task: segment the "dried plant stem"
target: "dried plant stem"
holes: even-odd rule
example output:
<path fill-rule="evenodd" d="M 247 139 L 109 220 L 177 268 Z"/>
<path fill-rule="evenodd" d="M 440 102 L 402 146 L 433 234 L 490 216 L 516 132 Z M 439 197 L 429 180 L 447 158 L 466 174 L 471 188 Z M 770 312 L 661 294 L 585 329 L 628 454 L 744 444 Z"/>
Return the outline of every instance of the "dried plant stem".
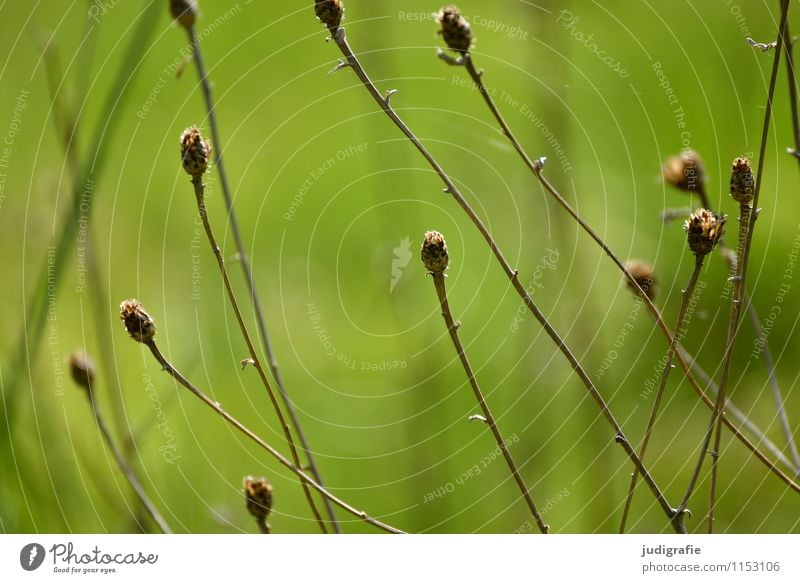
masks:
<path fill-rule="evenodd" d="M 94 419 L 103 438 L 111 452 L 118 466 L 129 483 L 142 506 L 157 525 L 162 532 L 166 534 L 171 534 L 172 530 L 155 506 L 147 494 L 130 466 L 121 451 L 117 446 L 91 391 L 87 391 L 87 394 Z"/>
<path fill-rule="evenodd" d="M 639 457 L 644 461 L 648 444 L 657 418 L 663 396 L 676 353 L 678 340 L 685 332 L 681 333 L 681 327 L 684 321 L 690 301 L 693 296 L 694 292 L 704 260 L 704 256 L 696 254 L 694 268 L 683 294 L 683 298 L 680 306 L 672 341 L 668 350 L 666 364 L 662 373 L 659 384 L 651 411 L 639 450 Z M 632 475 L 621 520 L 619 533 L 624 533 L 638 478 L 638 472 L 634 471 Z M 675 516 L 675 520 L 683 521 L 683 515 Z"/>
<path fill-rule="evenodd" d="M 541 533 L 548 534 L 549 526 L 544 523 L 542 516 L 535 503 L 524 481 L 493 416 L 475 376 L 458 334 L 459 325 L 455 323 L 450 309 L 446 290 L 445 277 L 444 273 L 431 273 L 442 312 L 448 331 L 457 353 L 482 412 L 486 423 L 489 427 L 514 479 L 520 490 Z"/>
<path fill-rule="evenodd" d="M 640 289 L 634 277 L 607 244 L 577 212 L 543 174 L 543 163 L 530 158 L 510 128 L 493 100 L 482 79 L 483 74 L 475 68 L 469 53 L 463 55 L 458 59 L 454 59 L 441 52 L 440 57 L 450 65 L 464 65 L 504 134 L 542 186 L 569 214 L 597 244 L 614 263 L 634 289 Z M 775 464 L 758 451 L 756 447 L 728 421 L 724 420 L 725 424 L 731 429 L 736 437 L 749 449 L 775 474 L 800 494 L 800 486 L 779 470 Z M 713 403 L 706 395 L 694 376 L 687 360 L 688 352 L 679 345 L 675 357 L 697 395 L 704 401 L 709 408 L 713 408 Z M 674 341 L 672 334 L 658 309 L 649 297 L 640 290 L 639 295 L 656 322 L 657 326 L 671 346 Z M 706 197 L 703 199 L 705 208 L 709 208 Z M 702 191 L 701 196 L 706 196 Z M 743 417 L 743 422 L 747 419 Z"/>
<path fill-rule="evenodd" d="M 210 398 L 187 379 L 164 357 L 154 340 L 150 340 L 145 343 L 162 368 L 182 386 L 187 389 L 231 425 L 278 461 L 282 465 L 298 476 L 303 483 L 307 484 L 339 507 L 363 521 L 389 533 L 403 534 L 404 532 L 369 516 L 364 512 L 356 509 L 330 492 L 274 448 L 267 443 L 221 407 L 219 403 Z"/>
<path fill-rule="evenodd" d="M 793 54 L 794 42 L 790 34 L 788 16 L 783 31 L 784 47 L 785 51 L 790 108 L 791 113 L 794 144 L 794 148 L 788 151 L 800 162 L 800 113 L 798 109 L 797 77 L 794 65 L 794 56 Z"/>
<path fill-rule="evenodd" d="M 641 462 L 604 399 L 572 352 L 536 305 L 519 279 L 518 272 L 511 267 L 488 230 L 452 180 L 432 155 L 394 110 L 390 104 L 391 92 L 383 97 L 369 77 L 348 43 L 344 27 L 340 27 L 331 35 L 345 58 L 334 70 L 351 67 L 368 92 L 386 114 L 423 156 L 445 185 L 447 193 L 451 195 L 482 235 L 506 275 L 526 306 L 561 352 L 585 386 L 606 420 L 615 432 L 615 439 L 622 447 L 630 459 L 639 470 L 665 514 L 672 521 L 675 511 L 669 504 L 658 486 Z"/>
<path fill-rule="evenodd" d="M 725 401 L 728 379 L 738 330 L 747 272 L 748 261 L 755 225 L 759 211 L 758 206 L 763 179 L 766 149 L 771 121 L 774 97 L 781 55 L 786 40 L 784 37 L 787 27 L 789 0 L 782 0 L 777 42 L 768 89 L 758 161 L 758 166 L 752 204 L 752 208 L 747 204 L 740 204 L 740 236 L 737 257 L 737 271 L 734 281 L 734 295 L 730 313 L 728 332 L 717 399 L 712 420 L 717 426 L 711 470 L 708 519 L 708 533 L 713 532 L 713 527 L 721 436 L 720 420 Z M 698 466 L 702 465 L 705 455 L 703 450 Z M 705 449 L 709 448 L 707 435 Z"/>
<path fill-rule="evenodd" d="M 267 376 L 243 318 L 241 311 L 230 281 L 223 257 L 210 224 L 205 203 L 205 186 L 201 175 L 194 175 L 192 179 L 199 212 L 206 234 L 215 256 L 229 300 L 233 309 L 242 334 L 249 351 L 250 357 L 267 392 L 285 436 L 295 466 L 302 467 L 299 458 L 298 452 L 288 425 Z M 327 534 L 327 528 L 304 478 L 302 484 L 308 503 L 322 532 Z"/>
<path fill-rule="evenodd" d="M 249 259 L 240 230 L 223 159 L 223 149 L 216 116 L 211 84 L 209 80 L 195 26 L 186 27 L 207 110 L 214 149 L 215 163 L 219 173 L 221 188 L 227 211 L 230 228 L 252 304 L 261 342 L 263 346 L 267 361 L 283 404 L 288 414 L 308 464 L 309 471 L 318 483 L 324 485 L 321 475 L 294 406 L 285 387 L 271 344 L 264 316 Z M 323 499 L 327 515 L 335 532 L 340 534 L 341 530 L 332 505 L 328 499 Z"/>

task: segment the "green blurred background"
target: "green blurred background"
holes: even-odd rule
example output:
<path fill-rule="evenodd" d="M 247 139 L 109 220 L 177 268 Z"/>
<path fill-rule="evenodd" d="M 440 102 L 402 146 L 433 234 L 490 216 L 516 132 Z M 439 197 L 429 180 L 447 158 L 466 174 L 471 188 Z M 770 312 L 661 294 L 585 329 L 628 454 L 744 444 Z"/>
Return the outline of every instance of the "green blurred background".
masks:
<path fill-rule="evenodd" d="M 226 166 L 280 367 L 328 487 L 344 499 L 395 526 L 413 532 L 531 532 L 530 516 L 500 458 L 467 480 L 459 478 L 496 447 L 487 429 L 466 419 L 479 411 L 439 315 L 434 289 L 417 256 L 425 230 L 442 230 L 450 247 L 449 296 L 470 358 L 504 434 L 517 440 L 510 448 L 554 532 L 615 532 L 631 468 L 585 389 L 514 293 L 481 238 L 423 160 L 379 110 L 349 69 L 326 77 L 340 55 L 306 2 L 205 1 L 198 27 L 217 102 Z M 0 337 L 0 532 L 137 532 L 140 510 L 100 438 L 84 396 L 69 379 L 64 362 L 72 349 L 85 349 L 98 364 L 97 400 L 120 440 L 133 433 L 132 463 L 164 516 L 177 532 L 254 532 L 240 489 L 244 475 L 265 475 L 275 486 L 274 533 L 317 531 L 295 477 L 246 441 L 160 371 L 148 352 L 128 338 L 116 313 L 121 299 L 138 297 L 158 322 L 158 343 L 175 365 L 267 440 L 287 452 L 280 429 L 254 370 L 238 367 L 247 354 L 206 241 L 201 237 L 190 183 L 180 167 L 178 137 L 192 123 L 211 133 L 193 62 L 184 62 L 186 33 L 170 21 L 166 1 L 53 1 L 0 3 L 0 132 L 5 140 L 0 213 L 3 322 Z M 778 2 L 461 1 L 477 39 L 474 55 L 508 120 L 532 156 L 548 156 L 546 174 L 622 258 L 635 257 L 654 263 L 659 281 L 658 304 L 672 323 L 693 262 L 679 223 L 660 220 L 666 207 L 690 207 L 690 198 L 660 183 L 661 162 L 688 144 L 705 156 L 711 201 L 734 217 L 737 211 L 726 194 L 731 159 L 758 151 L 771 55 L 749 48 L 744 37 L 774 41 Z M 652 400 L 642 392 L 667 344 L 623 285 L 613 264 L 542 190 L 498 131 L 464 71 L 437 60 L 436 3 L 346 0 L 347 37 L 381 90 L 398 89 L 392 103 L 453 177 L 487 223 L 524 283 L 537 282 L 533 296 L 582 361 L 634 442 L 641 437 Z M 797 161 L 785 153 L 792 140 L 785 70 L 781 67 L 748 285 L 769 335 L 792 427 L 800 423 L 796 328 L 800 295 L 790 256 L 799 233 Z M 800 499 L 725 433 L 717 532 L 799 532 Z M 647 460 L 671 502 L 682 496 L 709 415 L 678 371 L 672 377 Z M 727 272 L 715 253 L 702 273 L 703 289 L 685 344 L 709 372 L 718 371 L 730 302 L 723 297 Z M 785 447 L 762 360 L 752 357 L 754 331 L 744 325 L 732 369 L 732 398 L 781 448 Z M 52 294 L 46 271 L 76 188 L 81 192 L 90 177 L 91 217 L 80 207 L 73 238 Z M 638 487 L 630 531 L 670 532 L 648 490 Z M 227 258 L 235 256 L 216 171 L 211 170 L 209 207 Z M 705 473 L 691 506 L 690 530 L 703 529 L 708 485 Z M 375 532 L 339 510 L 345 532 Z M 66 157 L 61 124 L 76 126 L 73 152 Z M 241 270 L 228 260 L 239 298 L 247 298 Z M 601 376 L 597 372 L 613 350 L 613 364 Z M 616 347 L 627 321 L 634 327 Z"/>

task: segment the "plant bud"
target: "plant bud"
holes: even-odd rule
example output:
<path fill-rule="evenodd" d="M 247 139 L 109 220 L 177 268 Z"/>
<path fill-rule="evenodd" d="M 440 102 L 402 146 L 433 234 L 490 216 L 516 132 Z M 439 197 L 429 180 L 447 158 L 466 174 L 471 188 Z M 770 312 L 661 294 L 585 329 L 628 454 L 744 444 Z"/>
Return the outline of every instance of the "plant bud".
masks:
<path fill-rule="evenodd" d="M 686 150 L 680 154 L 667 159 L 662 168 L 662 176 L 665 182 L 681 190 L 688 192 L 697 192 L 703 189 L 706 179 L 706 175 L 704 165 L 701 157 L 695 150 Z"/>
<path fill-rule="evenodd" d="M 184 131 L 180 139 L 182 163 L 184 170 L 192 177 L 200 176 L 206 172 L 208 168 L 211 151 L 211 146 L 209 142 L 203 138 L 198 129 L 194 125 Z"/>
<path fill-rule="evenodd" d="M 339 0 L 315 0 L 315 13 L 321 23 L 328 27 L 331 32 L 335 32 L 339 27 L 343 18 L 344 12 L 343 3 Z"/>
<path fill-rule="evenodd" d="M 449 263 L 449 259 L 446 242 L 442 234 L 436 231 L 427 231 L 421 250 L 421 258 L 427 270 L 432 274 L 439 274 L 444 272 L 447 268 Z"/>
<path fill-rule="evenodd" d="M 456 6 L 449 6 L 441 9 L 436 16 L 437 20 L 442 27 L 439 31 L 448 47 L 453 50 L 462 53 L 468 52 L 472 46 L 473 38 L 470 24 L 466 20 Z"/>
<path fill-rule="evenodd" d="M 170 0 L 170 8 L 171 14 L 175 21 L 187 29 L 195 24 L 198 12 L 196 0 Z"/>
<path fill-rule="evenodd" d="M 731 178 L 730 183 L 730 193 L 733 199 L 742 204 L 747 204 L 753 199 L 755 190 L 755 183 L 750 160 L 744 157 L 738 157 L 733 161 Z"/>
<path fill-rule="evenodd" d="M 144 309 L 141 303 L 135 299 L 130 299 L 122 302 L 120 306 L 120 316 L 124 323 L 125 329 L 134 340 L 141 343 L 146 343 L 152 340 L 156 332 L 155 322 L 151 317 Z"/>
<path fill-rule="evenodd" d="M 92 360 L 84 353 L 80 351 L 75 351 L 70 356 L 68 360 L 68 364 L 72 378 L 77 385 L 91 393 L 96 373 L 96 369 Z"/>
<path fill-rule="evenodd" d="M 648 298 L 653 301 L 656 295 L 656 279 L 652 267 L 649 263 L 639 260 L 634 259 L 626 262 L 625 267 Z M 628 287 L 638 296 L 641 291 L 633 286 L 627 278 L 625 280 Z"/>
<path fill-rule="evenodd" d="M 703 256 L 711 252 L 716 244 L 724 233 L 724 227 L 726 220 L 725 215 L 717 215 L 706 209 L 698 209 L 690 215 L 689 219 L 684 224 L 684 229 L 687 233 L 688 245 L 691 251 L 697 255 Z"/>
<path fill-rule="evenodd" d="M 244 479 L 244 491 L 246 499 L 246 506 L 248 511 L 256 520 L 261 525 L 266 525 L 266 520 L 271 511 L 273 502 L 272 487 L 268 480 L 264 478 L 256 478 L 249 476 Z"/>

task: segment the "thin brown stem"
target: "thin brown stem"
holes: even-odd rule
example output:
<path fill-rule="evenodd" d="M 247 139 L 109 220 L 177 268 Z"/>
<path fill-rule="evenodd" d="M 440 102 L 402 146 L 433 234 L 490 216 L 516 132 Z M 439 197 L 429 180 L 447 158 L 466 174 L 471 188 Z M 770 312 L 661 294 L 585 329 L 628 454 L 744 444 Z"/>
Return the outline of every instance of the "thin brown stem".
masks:
<path fill-rule="evenodd" d="M 99 430 L 107 446 L 111 452 L 119 468 L 131 486 L 137 498 L 142 506 L 157 525 L 160 530 L 166 534 L 171 534 L 172 530 L 155 506 L 147 494 L 130 466 L 121 451 L 117 446 L 100 410 L 96 403 L 93 395 L 91 391 L 87 391 L 87 394 L 92 412 Z"/>
<path fill-rule="evenodd" d="M 800 164 L 800 114 L 798 104 L 797 78 L 794 63 L 794 56 L 793 54 L 794 42 L 790 34 L 788 16 L 783 29 L 784 48 L 785 52 L 787 75 L 790 108 L 792 121 L 792 130 L 794 142 L 794 148 L 789 151 L 796 159 Z"/>
<path fill-rule="evenodd" d="M 542 186 L 567 212 L 610 258 L 633 288 L 639 290 L 639 295 L 670 346 L 675 341 L 670 330 L 658 309 L 649 297 L 640 289 L 638 284 L 625 265 L 611 249 L 600 235 L 587 223 L 543 174 L 544 165 L 541 160 L 534 161 L 529 157 L 500 112 L 483 81 L 483 72 L 476 69 L 469 53 L 463 55 L 458 59 L 453 59 L 440 52 L 444 62 L 465 67 L 504 134 Z M 768 469 L 774 473 L 796 491 L 800 493 L 800 486 L 778 469 L 775 464 L 755 448 L 753 444 L 731 424 L 725 420 L 725 424 L 733 431 L 736 437 L 766 465 Z M 692 368 L 688 363 L 688 352 L 680 346 L 675 357 L 695 392 L 709 408 L 713 408 L 713 402 L 708 398 L 692 372 Z M 698 190 L 703 206 L 709 209 L 707 193 L 702 186 Z"/>
<path fill-rule="evenodd" d="M 301 467 L 298 452 L 288 425 L 267 376 L 243 318 L 241 311 L 230 281 L 221 250 L 218 245 L 209 220 L 205 203 L 205 186 L 202 179 L 202 175 L 194 175 L 192 179 L 199 212 L 206 234 L 215 256 L 224 284 L 227 294 L 249 352 L 252 363 L 258 374 L 267 392 L 285 436 L 294 463 L 297 467 Z M 327 528 L 324 521 L 317 508 L 313 497 L 306 483 L 302 481 L 303 489 L 309 505 L 322 532 L 327 534 Z"/>
<path fill-rule="evenodd" d="M 642 465 L 635 451 L 631 446 L 605 400 L 573 353 L 536 305 L 519 279 L 518 272 L 510 266 L 491 234 L 450 177 L 427 149 L 394 110 L 390 103 L 391 92 L 384 97 L 371 80 L 349 45 L 344 27 L 340 27 L 332 33 L 332 37 L 345 58 L 334 70 L 350 67 L 379 106 L 423 156 L 445 185 L 447 191 L 467 215 L 483 237 L 505 274 L 524 303 L 566 359 L 585 386 L 606 420 L 615 432 L 615 441 L 620 444 L 628 456 L 641 473 L 666 515 L 672 520 L 674 511 L 649 473 Z"/>
<path fill-rule="evenodd" d="M 459 325 L 453 319 L 447 296 L 444 273 L 431 273 L 445 323 L 454 346 L 482 412 L 486 423 L 489 427 L 499 448 L 503 455 L 514 479 L 518 486 L 541 533 L 548 534 L 549 526 L 544 523 L 542 516 L 533 499 L 529 489 L 526 485 L 503 437 L 479 385 L 458 334 Z"/>
<path fill-rule="evenodd" d="M 664 367 L 651 411 L 639 450 L 639 457 L 644 461 L 648 444 L 657 418 L 663 396 L 677 350 L 678 339 L 685 334 L 685 329 L 681 331 L 690 301 L 693 296 L 694 292 L 704 260 L 704 255 L 696 255 L 694 268 L 686 288 L 683 293 L 683 298 L 680 306 L 673 336 L 673 340 L 667 352 L 666 366 Z M 621 520 L 619 533 L 624 533 L 638 478 L 638 472 L 634 471 L 632 475 Z M 674 518 L 682 522 L 683 514 Z"/>
<path fill-rule="evenodd" d="M 380 529 L 390 533 L 399 534 L 405 533 L 398 529 L 371 517 L 363 511 L 358 510 L 330 492 L 288 459 L 230 414 L 223 409 L 219 403 L 210 398 L 181 374 L 166 358 L 157 346 L 154 340 L 150 340 L 145 343 L 164 371 L 168 374 L 237 430 L 269 454 L 285 467 L 297 476 L 302 482 L 307 484 L 329 500 L 357 518 Z"/>
<path fill-rule="evenodd" d="M 194 25 L 190 25 L 187 30 L 207 110 L 214 149 L 215 164 L 219 174 L 221 187 L 227 211 L 228 220 L 236 249 L 238 258 L 247 286 L 264 352 L 282 402 L 288 414 L 307 461 L 309 471 L 316 481 L 324 485 L 321 475 L 305 434 L 301 426 L 295 407 L 288 394 L 279 369 L 278 363 L 272 348 L 263 310 L 261 306 L 251 266 L 238 223 L 223 157 L 223 148 L 218 126 L 211 84 L 208 77 L 199 40 Z M 323 499 L 327 514 L 335 533 L 340 533 L 341 529 L 330 501 Z"/>

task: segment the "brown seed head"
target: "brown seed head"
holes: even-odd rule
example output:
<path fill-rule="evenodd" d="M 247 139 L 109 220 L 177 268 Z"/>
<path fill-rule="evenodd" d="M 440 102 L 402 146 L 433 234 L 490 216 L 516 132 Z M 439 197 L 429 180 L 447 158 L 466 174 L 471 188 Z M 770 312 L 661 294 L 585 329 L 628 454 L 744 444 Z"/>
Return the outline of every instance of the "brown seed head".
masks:
<path fill-rule="evenodd" d="M 120 306 L 120 316 L 123 321 L 126 330 L 132 338 L 138 342 L 145 343 L 149 342 L 155 336 L 156 330 L 155 322 L 152 318 L 144 309 L 141 303 L 135 299 L 130 299 L 122 302 Z"/>
<path fill-rule="evenodd" d="M 435 17 L 442 27 L 440 33 L 443 37 L 445 42 L 450 49 L 463 53 L 468 52 L 472 46 L 473 38 L 470 24 L 467 21 L 456 6 L 448 6 L 441 9 Z"/>
<path fill-rule="evenodd" d="M 256 478 L 249 476 L 244 479 L 244 491 L 246 499 L 246 506 L 249 513 L 260 523 L 265 523 L 268 516 L 271 511 L 273 500 L 271 484 L 264 478 Z"/>
<path fill-rule="evenodd" d="M 626 262 L 625 266 L 627 271 L 631 274 L 638 285 L 652 302 L 656 298 L 656 279 L 652 267 L 649 263 L 639 260 L 634 259 Z M 640 293 L 638 288 L 637 290 L 626 277 L 625 281 L 629 288 L 637 295 Z"/>
<path fill-rule="evenodd" d="M 68 360 L 68 364 L 72 378 L 77 385 L 91 393 L 96 373 L 96 369 L 92 360 L 82 351 L 75 351 L 70 356 Z"/>
<path fill-rule="evenodd" d="M 733 199 L 742 204 L 747 204 L 754 198 L 755 183 L 750 160 L 744 157 L 738 157 L 733 161 L 730 185 L 730 193 Z"/>
<path fill-rule="evenodd" d="M 344 8 L 341 0 L 315 0 L 315 12 L 321 23 L 327 26 L 332 33 L 338 29 L 344 16 Z"/>
<path fill-rule="evenodd" d="M 207 171 L 212 148 L 208 140 L 204 139 L 197 127 L 193 126 L 183 132 L 180 139 L 182 163 L 185 171 L 193 177 L 202 175 Z"/>
<path fill-rule="evenodd" d="M 706 255 L 711 252 L 716 244 L 723 235 L 726 218 L 724 215 L 717 215 L 706 209 L 698 209 L 690 215 L 689 219 L 684 224 L 684 228 L 687 233 L 688 243 L 690 250 L 697 255 Z"/>
<path fill-rule="evenodd" d="M 442 234 L 436 231 L 427 231 L 421 249 L 421 258 L 426 268 L 430 273 L 435 274 L 443 273 L 447 268 L 449 263 L 449 259 L 446 242 Z"/>
<path fill-rule="evenodd" d="M 662 167 L 662 176 L 665 182 L 681 190 L 688 192 L 696 192 L 702 189 L 706 180 L 706 175 L 704 165 L 701 157 L 695 150 L 685 150 L 679 155 L 668 158 Z"/>
<path fill-rule="evenodd" d="M 196 0 L 170 0 L 170 9 L 172 17 L 182 26 L 188 29 L 189 27 L 193 26 L 196 20 L 198 12 Z"/>

